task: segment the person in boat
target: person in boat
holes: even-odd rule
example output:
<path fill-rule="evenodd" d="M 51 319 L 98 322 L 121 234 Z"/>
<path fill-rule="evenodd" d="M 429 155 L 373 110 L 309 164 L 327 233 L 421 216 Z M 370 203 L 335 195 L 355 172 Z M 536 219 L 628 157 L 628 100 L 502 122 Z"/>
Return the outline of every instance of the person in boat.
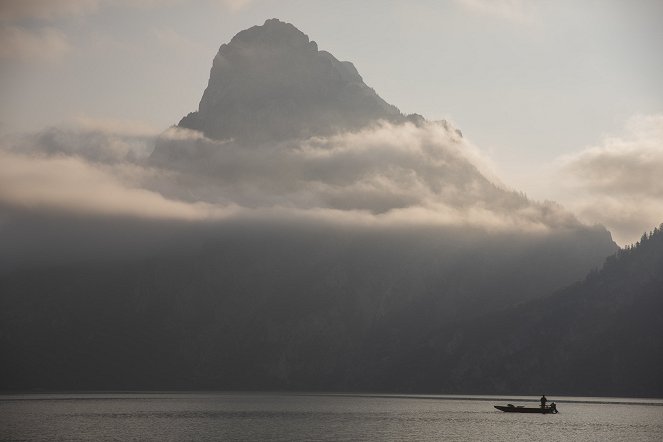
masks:
<path fill-rule="evenodd" d="M 541 408 L 545 408 L 547 400 L 548 399 L 544 396 L 546 395 L 542 395 L 541 399 L 540 400 L 540 404 Z"/>

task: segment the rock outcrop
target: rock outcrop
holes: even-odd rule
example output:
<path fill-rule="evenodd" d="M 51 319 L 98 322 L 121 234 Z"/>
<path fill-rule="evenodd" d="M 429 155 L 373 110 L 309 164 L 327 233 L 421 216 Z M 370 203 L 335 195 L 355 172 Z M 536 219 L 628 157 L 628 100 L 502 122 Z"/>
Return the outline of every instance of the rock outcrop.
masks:
<path fill-rule="evenodd" d="M 261 142 L 328 134 L 338 130 L 358 128 L 379 119 L 401 122 L 404 118 L 396 107 L 387 103 L 365 84 L 352 63 L 339 61 L 332 54 L 318 49 L 317 44 L 291 24 L 270 18 L 261 26 L 255 26 L 239 33 L 227 44 L 222 45 L 214 60 L 208 85 L 200 102 L 198 111 L 190 113 L 180 121 L 179 126 L 200 131 L 212 139 L 234 139 L 242 141 Z"/>

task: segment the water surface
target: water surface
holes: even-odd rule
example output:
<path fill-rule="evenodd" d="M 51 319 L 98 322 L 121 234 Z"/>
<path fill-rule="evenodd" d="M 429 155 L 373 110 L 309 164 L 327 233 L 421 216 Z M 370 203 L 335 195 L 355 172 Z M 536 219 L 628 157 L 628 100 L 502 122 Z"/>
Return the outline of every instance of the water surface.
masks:
<path fill-rule="evenodd" d="M 569 440 L 602 441 L 612 440 L 649 441 L 663 441 L 663 400 L 654 400 L 588 398 L 548 398 L 557 402 L 560 413 L 555 415 L 504 413 L 494 409 L 493 405 L 510 403 L 526 405 L 537 402 L 537 398 L 522 398 L 438 396 L 260 394 L 232 393 L 186 394 L 182 393 L 121 394 L 0 395 L 0 440 L 157 440 L 162 441 L 240 440 L 315 441 L 348 440 L 391 441 L 404 440 L 490 440 L 494 441 Z"/>

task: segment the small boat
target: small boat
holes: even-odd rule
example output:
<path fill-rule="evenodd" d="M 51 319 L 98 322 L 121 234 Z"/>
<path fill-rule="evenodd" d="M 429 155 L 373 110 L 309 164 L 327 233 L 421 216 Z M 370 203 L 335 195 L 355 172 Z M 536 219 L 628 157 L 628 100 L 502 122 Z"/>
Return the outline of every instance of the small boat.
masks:
<path fill-rule="evenodd" d="M 527 413 L 553 414 L 558 412 L 555 404 L 554 403 L 549 406 L 541 407 L 536 407 L 514 406 L 513 404 L 509 404 L 506 406 L 500 406 L 496 405 L 495 408 L 504 412 Z"/>

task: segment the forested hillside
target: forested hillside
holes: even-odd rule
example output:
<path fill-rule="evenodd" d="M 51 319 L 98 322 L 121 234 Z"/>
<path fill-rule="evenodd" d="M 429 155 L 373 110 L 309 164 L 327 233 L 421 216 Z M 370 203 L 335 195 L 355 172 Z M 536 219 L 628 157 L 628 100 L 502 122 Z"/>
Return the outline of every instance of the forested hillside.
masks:
<path fill-rule="evenodd" d="M 435 384 L 438 391 L 516 394 L 564 394 L 573 395 L 663 397 L 663 322 L 660 315 L 663 310 L 663 231 L 658 228 L 644 235 L 639 242 L 609 257 L 601 269 L 592 272 L 582 281 L 543 299 L 525 303 L 501 313 L 488 315 L 459 326 L 443 328 L 416 343 L 410 343 L 412 350 L 409 356 L 402 356 L 399 374 L 409 373 L 412 390 L 425 391 Z"/>

